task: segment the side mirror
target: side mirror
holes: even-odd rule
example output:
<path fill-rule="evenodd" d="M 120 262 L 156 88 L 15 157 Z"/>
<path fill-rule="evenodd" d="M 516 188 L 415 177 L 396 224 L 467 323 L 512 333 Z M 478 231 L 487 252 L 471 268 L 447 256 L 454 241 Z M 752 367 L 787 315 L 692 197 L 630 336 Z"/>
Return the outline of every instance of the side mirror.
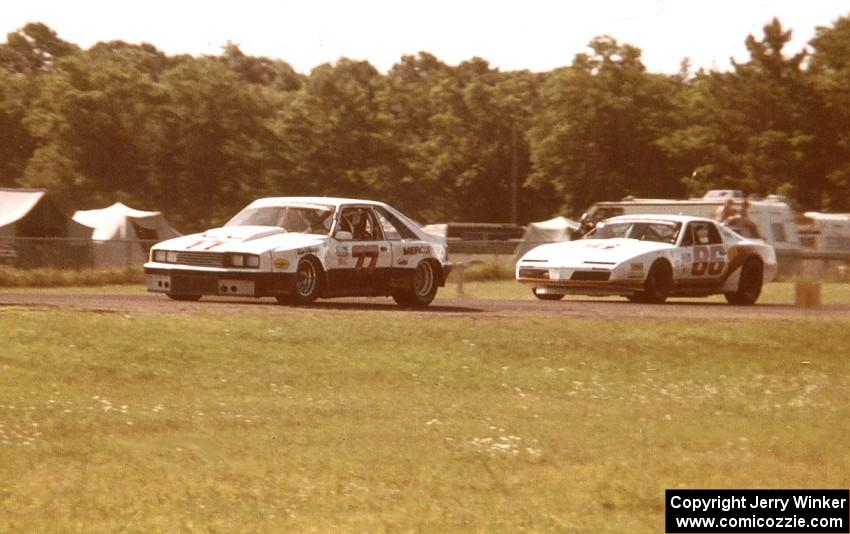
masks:
<path fill-rule="evenodd" d="M 352 232 L 340 230 L 341 231 L 337 231 L 334 235 L 335 239 L 343 241 L 346 240 L 352 240 L 353 236 Z"/>

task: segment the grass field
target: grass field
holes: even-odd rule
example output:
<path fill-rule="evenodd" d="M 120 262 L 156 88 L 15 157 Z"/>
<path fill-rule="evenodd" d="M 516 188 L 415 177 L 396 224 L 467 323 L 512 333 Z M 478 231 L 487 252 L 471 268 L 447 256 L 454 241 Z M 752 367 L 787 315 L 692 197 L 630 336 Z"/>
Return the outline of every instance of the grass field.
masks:
<path fill-rule="evenodd" d="M 0 531 L 255 532 L 259 531 L 662 532 L 664 488 L 843 488 L 850 485 L 850 450 L 846 446 L 850 388 L 850 321 L 751 321 L 703 325 L 677 321 L 616 321 L 543 319 L 458 319 L 397 315 L 329 315 L 306 310 L 280 316 L 189 314 L 104 314 L 0 309 L 0 466 Z"/>

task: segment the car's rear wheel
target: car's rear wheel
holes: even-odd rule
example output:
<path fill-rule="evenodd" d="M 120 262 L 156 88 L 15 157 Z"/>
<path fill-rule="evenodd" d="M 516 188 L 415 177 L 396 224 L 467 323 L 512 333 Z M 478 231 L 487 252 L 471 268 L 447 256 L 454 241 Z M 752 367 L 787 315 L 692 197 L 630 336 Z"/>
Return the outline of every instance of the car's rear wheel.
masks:
<path fill-rule="evenodd" d="M 751 258 L 746 261 L 742 267 L 737 291 L 723 294 L 728 303 L 735 305 L 753 305 L 759 298 L 763 283 L 763 266 L 761 262 L 755 258 Z"/>
<path fill-rule="evenodd" d="M 298 265 L 293 286 L 292 291 L 289 295 L 276 297 L 280 303 L 286 303 L 303 305 L 313 303 L 318 297 L 321 290 L 322 270 L 317 260 L 311 257 L 301 259 Z"/>
<path fill-rule="evenodd" d="M 651 268 L 644 283 L 644 290 L 640 293 L 634 295 L 629 299 L 635 302 L 654 303 L 659 304 L 665 302 L 669 295 L 672 289 L 672 270 L 669 264 L 665 261 L 657 261 Z"/>
<path fill-rule="evenodd" d="M 201 299 L 201 295 L 188 294 L 178 294 L 166 293 L 167 297 L 173 300 L 180 301 L 197 301 Z"/>
<path fill-rule="evenodd" d="M 437 274 L 431 261 L 422 261 L 416 268 L 413 274 L 412 282 L 410 287 L 402 290 L 398 290 L 392 293 L 392 297 L 398 304 L 402 306 L 423 307 L 429 305 L 435 297 L 438 287 L 438 283 Z"/>
<path fill-rule="evenodd" d="M 541 293 L 535 288 L 533 288 L 532 291 L 535 297 L 541 300 L 552 301 L 557 301 L 563 299 L 564 295 L 562 294 Z"/>

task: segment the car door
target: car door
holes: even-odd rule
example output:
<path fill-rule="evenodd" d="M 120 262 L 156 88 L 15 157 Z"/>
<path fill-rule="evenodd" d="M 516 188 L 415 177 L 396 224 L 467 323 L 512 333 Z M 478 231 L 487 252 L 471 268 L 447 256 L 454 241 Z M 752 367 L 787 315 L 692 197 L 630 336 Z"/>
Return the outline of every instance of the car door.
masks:
<path fill-rule="evenodd" d="M 710 287 L 716 285 L 722 281 L 725 274 L 728 262 L 727 255 L 727 248 L 716 225 L 710 221 L 690 221 L 685 228 L 679 250 L 681 262 L 677 278 L 681 285 L 697 287 Z"/>
<path fill-rule="evenodd" d="M 388 281 L 390 289 L 403 289 L 409 287 L 412 282 L 414 272 L 419 263 L 425 259 L 433 256 L 434 252 L 431 244 L 422 239 L 389 211 L 379 206 L 374 209 L 380 225 L 392 251 L 393 262 L 390 277 Z"/>
<path fill-rule="evenodd" d="M 372 294 L 385 285 L 393 261 L 392 250 L 384 235 L 371 206 L 344 206 L 339 213 L 329 251 L 328 272 L 329 293 L 336 295 L 359 295 Z"/>

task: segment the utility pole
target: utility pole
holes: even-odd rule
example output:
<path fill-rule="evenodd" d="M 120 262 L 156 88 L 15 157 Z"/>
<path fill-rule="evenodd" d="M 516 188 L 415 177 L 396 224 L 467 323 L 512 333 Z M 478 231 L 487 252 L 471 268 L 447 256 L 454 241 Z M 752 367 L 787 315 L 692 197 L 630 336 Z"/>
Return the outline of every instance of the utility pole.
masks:
<path fill-rule="evenodd" d="M 512 120 L 511 127 L 511 170 L 510 185 L 511 207 L 511 223 L 517 224 L 518 220 L 518 200 L 517 196 L 518 180 L 518 139 L 517 130 L 514 122 Z"/>

